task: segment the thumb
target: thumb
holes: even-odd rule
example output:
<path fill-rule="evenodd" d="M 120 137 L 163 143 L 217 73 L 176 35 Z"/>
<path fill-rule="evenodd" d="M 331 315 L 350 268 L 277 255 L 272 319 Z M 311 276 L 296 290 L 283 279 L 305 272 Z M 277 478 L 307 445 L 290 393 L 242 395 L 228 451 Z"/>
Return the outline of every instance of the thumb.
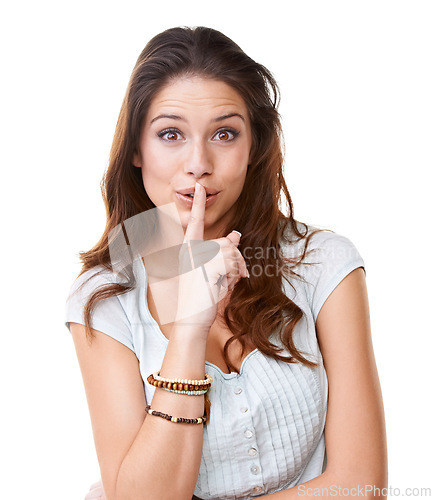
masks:
<path fill-rule="evenodd" d="M 240 242 L 240 239 L 242 235 L 239 231 L 234 230 L 226 236 L 234 245 L 238 246 Z"/>

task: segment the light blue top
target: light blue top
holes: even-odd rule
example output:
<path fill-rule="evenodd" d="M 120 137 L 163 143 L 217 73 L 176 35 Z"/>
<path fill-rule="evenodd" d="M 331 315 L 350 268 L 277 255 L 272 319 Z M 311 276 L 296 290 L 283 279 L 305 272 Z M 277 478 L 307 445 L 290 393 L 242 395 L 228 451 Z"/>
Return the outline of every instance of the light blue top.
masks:
<path fill-rule="evenodd" d="M 324 230 L 313 236 L 308 248 L 314 250 L 305 261 L 318 263 L 312 266 L 299 265 L 294 269 L 308 281 L 290 280 L 295 290 L 284 280 L 284 289 L 287 296 L 303 309 L 305 315 L 294 330 L 294 344 L 310 359 L 319 363 L 318 368 L 309 368 L 302 364 L 285 363 L 266 356 L 256 349 L 244 359 L 239 373 L 224 374 L 215 364 L 206 362 L 206 370 L 214 379 L 209 395 L 211 402 L 211 422 L 205 426 L 202 457 L 195 495 L 201 499 L 246 499 L 269 494 L 301 484 L 320 475 L 325 470 L 326 460 L 324 433 L 328 391 L 327 378 L 316 336 L 315 322 L 322 305 L 337 285 L 353 270 L 365 264 L 352 241 L 341 235 Z M 147 383 L 147 376 L 161 367 L 168 341 L 149 311 L 147 303 L 147 276 L 142 259 L 138 257 L 134 262 L 134 271 L 137 282 L 136 288 L 126 294 L 103 300 L 97 304 L 94 312 L 92 327 L 114 338 L 132 350 L 138 358 L 148 404 L 150 405 L 155 389 Z M 91 280 L 67 301 L 65 321 L 83 323 L 83 305 L 89 295 L 97 286 L 116 281 L 113 273 L 105 272 Z M 289 257 L 298 256 L 304 243 L 283 246 L 284 254 Z M 90 275 L 102 268 L 98 267 L 83 274 L 72 284 L 71 293 Z M 270 341 L 282 345 L 273 334 Z"/>

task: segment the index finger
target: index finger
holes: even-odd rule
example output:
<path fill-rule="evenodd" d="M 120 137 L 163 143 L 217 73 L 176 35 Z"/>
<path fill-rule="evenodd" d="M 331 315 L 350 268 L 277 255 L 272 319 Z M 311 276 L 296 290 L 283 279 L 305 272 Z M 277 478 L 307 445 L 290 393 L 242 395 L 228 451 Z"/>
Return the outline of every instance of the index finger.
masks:
<path fill-rule="evenodd" d="M 204 234 L 204 221 L 206 201 L 206 189 L 197 182 L 196 181 L 195 187 L 195 191 L 191 210 L 190 217 L 186 230 L 185 235 L 184 242 L 192 240 L 203 240 Z"/>

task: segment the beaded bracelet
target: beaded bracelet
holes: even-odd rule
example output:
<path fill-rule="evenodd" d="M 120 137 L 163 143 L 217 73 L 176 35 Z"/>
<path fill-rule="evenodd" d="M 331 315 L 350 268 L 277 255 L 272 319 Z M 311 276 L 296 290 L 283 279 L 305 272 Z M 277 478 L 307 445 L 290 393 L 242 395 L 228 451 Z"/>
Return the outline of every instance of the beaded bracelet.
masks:
<path fill-rule="evenodd" d="M 154 373 L 146 377 L 149 384 L 155 387 L 170 390 L 179 391 L 183 393 L 187 391 L 199 391 L 206 390 L 210 389 L 213 379 L 210 377 L 205 381 L 190 380 L 178 379 L 171 380 L 167 379 L 161 379 L 161 377 L 156 378 Z M 204 384 L 199 384 L 194 382 L 207 382 Z"/>
<path fill-rule="evenodd" d="M 186 390 L 188 391 L 182 390 L 178 390 L 161 387 L 165 390 L 169 392 L 177 393 L 187 395 L 203 395 L 207 393 L 208 391 L 208 389 L 202 390 L 190 390 L 192 391 Z"/>
<path fill-rule="evenodd" d="M 191 385 L 207 385 L 212 383 L 213 381 L 212 377 L 207 373 L 205 373 L 205 378 L 204 380 L 200 380 L 178 379 L 168 379 L 164 378 L 159 375 L 160 371 L 161 370 L 154 372 L 152 375 L 155 380 L 168 383 L 168 382 L 173 383 L 179 383 Z"/>
<path fill-rule="evenodd" d="M 197 424 L 206 423 L 207 419 L 205 415 L 202 417 L 189 419 L 189 418 L 178 417 L 174 417 L 164 413 L 153 410 L 150 405 L 146 405 L 145 411 L 151 415 L 157 416 L 165 419 L 172 422 L 176 423 Z"/>

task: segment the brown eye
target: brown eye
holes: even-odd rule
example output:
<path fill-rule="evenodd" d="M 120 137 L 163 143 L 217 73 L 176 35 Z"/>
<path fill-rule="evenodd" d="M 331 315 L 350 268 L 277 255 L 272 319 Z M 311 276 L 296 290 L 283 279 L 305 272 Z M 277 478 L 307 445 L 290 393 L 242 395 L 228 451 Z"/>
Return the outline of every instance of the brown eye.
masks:
<path fill-rule="evenodd" d="M 226 141 L 230 139 L 229 133 L 226 131 L 222 131 L 217 134 L 220 141 Z"/>
<path fill-rule="evenodd" d="M 170 132 L 166 134 L 166 139 L 170 141 L 174 141 L 178 139 L 178 133 L 176 132 Z"/>
<path fill-rule="evenodd" d="M 234 140 L 237 136 L 239 132 L 232 129 L 224 129 L 217 131 L 212 139 L 221 142 L 230 142 Z"/>
<path fill-rule="evenodd" d="M 170 142 L 175 142 L 179 141 L 182 137 L 182 136 L 181 132 L 175 129 L 166 129 L 161 131 L 157 134 L 162 140 Z"/>

